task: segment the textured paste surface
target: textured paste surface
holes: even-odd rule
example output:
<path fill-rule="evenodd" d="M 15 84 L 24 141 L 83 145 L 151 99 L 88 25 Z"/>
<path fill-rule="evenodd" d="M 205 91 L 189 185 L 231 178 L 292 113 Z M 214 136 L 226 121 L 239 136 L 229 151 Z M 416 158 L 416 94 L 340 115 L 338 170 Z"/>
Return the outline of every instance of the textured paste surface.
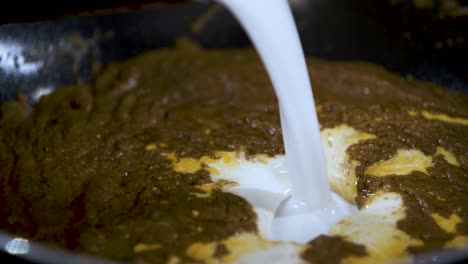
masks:
<path fill-rule="evenodd" d="M 163 49 L 111 65 L 101 72 L 89 86 L 66 87 L 44 97 L 32 108 L 22 96 L 1 106 L 0 131 L 0 204 L 2 209 L 0 228 L 25 237 L 84 253 L 118 260 L 142 263 L 231 262 L 276 262 L 343 263 L 373 263 L 397 259 L 408 262 L 414 254 L 451 247 L 463 247 L 468 242 L 468 96 L 440 88 L 433 84 L 403 78 L 374 65 L 363 63 L 338 63 L 313 60 L 308 61 L 320 121 L 330 183 L 333 189 L 361 210 L 336 224 L 329 232 L 303 245 L 269 241 L 265 236 L 274 213 L 272 209 L 283 199 L 288 175 L 283 173 L 284 152 L 276 98 L 262 64 L 253 50 L 204 51 L 191 44 L 181 43 L 176 49 Z M 278 171 L 271 179 L 261 179 L 262 171 Z M 264 195 L 255 195 L 252 189 L 263 191 Z M 268 189 L 259 183 L 272 182 Z"/>

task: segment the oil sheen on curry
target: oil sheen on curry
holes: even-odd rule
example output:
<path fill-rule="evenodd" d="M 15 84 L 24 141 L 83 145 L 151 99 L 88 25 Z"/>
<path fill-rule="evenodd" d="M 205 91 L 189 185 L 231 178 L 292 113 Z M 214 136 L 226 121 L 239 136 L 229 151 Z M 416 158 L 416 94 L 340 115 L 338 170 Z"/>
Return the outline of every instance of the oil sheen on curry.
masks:
<path fill-rule="evenodd" d="M 260 217 L 252 203 L 232 190 L 243 184 L 225 173 L 248 163 L 267 165 L 284 156 L 277 101 L 267 74 L 254 50 L 202 50 L 193 44 L 181 41 L 175 48 L 157 50 L 126 61 L 112 64 L 99 73 L 91 84 L 60 88 L 31 107 L 23 96 L 1 106 L 0 131 L 0 161 L 1 205 L 0 228 L 21 236 L 79 252 L 120 261 L 144 263 L 231 263 L 264 260 L 313 263 L 375 263 L 393 260 L 410 261 L 414 255 L 424 252 L 466 246 L 468 241 L 468 96 L 425 82 L 408 79 L 389 72 L 379 66 L 358 62 L 331 62 L 309 59 L 308 63 L 317 104 L 324 150 L 326 155 L 329 181 L 333 190 L 358 207 L 359 212 L 340 221 L 329 232 L 305 244 L 269 241 L 263 234 Z"/>

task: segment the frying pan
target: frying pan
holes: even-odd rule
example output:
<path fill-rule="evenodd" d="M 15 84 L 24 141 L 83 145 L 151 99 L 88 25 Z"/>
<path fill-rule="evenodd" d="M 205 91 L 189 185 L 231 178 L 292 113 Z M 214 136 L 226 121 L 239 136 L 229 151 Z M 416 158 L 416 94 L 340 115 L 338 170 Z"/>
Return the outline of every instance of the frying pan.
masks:
<path fill-rule="evenodd" d="M 212 3 L 187 3 L 175 5 L 160 4 L 141 9 L 141 5 L 137 5 L 138 11 L 120 12 L 129 9 L 110 5 L 94 7 L 99 10 L 85 13 L 77 1 L 53 1 L 60 13 L 44 13 L 39 7 L 36 12 L 12 13 L 7 10 L 0 11 L 0 71 L 0 102 L 11 100 L 19 93 L 26 94 L 33 105 L 41 96 L 61 86 L 91 81 L 92 74 L 103 66 L 113 61 L 125 59 L 152 49 L 171 46 L 179 36 L 189 36 L 206 48 L 234 48 L 250 46 L 250 41 L 236 20 L 223 8 Z M 468 1 L 459 1 L 458 10 L 447 10 L 441 1 L 434 0 L 432 6 L 415 6 L 412 1 L 330 0 L 314 0 L 306 1 L 296 0 L 291 2 L 306 55 L 333 60 L 363 60 L 380 64 L 409 78 L 416 78 L 436 82 L 450 89 L 456 89 L 468 93 L 468 15 L 463 14 Z M 75 254 L 28 241 L 28 252 L 7 250 L 16 236 L 0 231 L 0 260 L 30 261 L 38 263 L 108 263 L 108 261 Z M 450 250 L 430 253 L 416 257 L 416 263 L 462 263 L 468 260 L 468 250 Z M 67 10 L 64 4 L 60 10 L 58 3 L 70 2 Z M 101 7 L 112 7 L 102 13 Z M 37 22 L 30 22 L 37 19 L 50 19 Z"/>

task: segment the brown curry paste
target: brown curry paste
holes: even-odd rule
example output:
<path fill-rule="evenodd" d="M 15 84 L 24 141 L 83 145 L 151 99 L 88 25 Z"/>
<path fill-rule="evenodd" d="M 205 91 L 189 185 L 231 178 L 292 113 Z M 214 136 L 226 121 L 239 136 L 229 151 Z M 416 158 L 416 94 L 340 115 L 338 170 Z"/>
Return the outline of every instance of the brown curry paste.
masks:
<path fill-rule="evenodd" d="M 148 53 L 125 62 L 114 63 L 101 72 L 89 86 L 78 86 L 59 89 L 32 107 L 21 97 L 15 102 L 4 103 L 1 107 L 0 130 L 0 205 L 2 209 L 0 228 L 26 237 L 86 253 L 124 261 L 160 263 L 175 255 L 185 261 L 192 261 L 183 253 L 191 243 L 221 240 L 243 231 L 256 232 L 256 215 L 247 201 L 233 194 L 215 190 L 209 198 L 199 198 L 195 186 L 210 182 L 209 172 L 202 170 L 188 175 L 174 171 L 168 158 L 160 153 L 175 153 L 177 157 L 200 157 L 213 154 L 213 150 L 244 150 L 249 154 L 263 153 L 272 155 L 284 153 L 276 97 L 264 68 L 254 50 L 224 50 L 204 51 L 186 44 L 173 49 L 163 49 Z M 441 229 L 429 215 L 434 211 L 446 217 L 455 212 L 463 219 L 456 227 L 457 234 L 468 234 L 468 126 L 428 120 L 420 115 L 408 115 L 409 111 L 427 111 L 468 118 L 468 96 L 439 88 L 433 84 L 404 79 L 377 66 L 364 63 L 340 63 L 308 60 L 322 129 L 345 123 L 379 137 L 351 146 L 349 155 L 361 163 L 356 170 L 358 179 L 358 206 L 379 189 L 400 192 L 408 209 L 406 218 L 398 223 L 400 229 L 425 242 L 423 247 L 411 248 L 412 252 L 440 248 L 455 235 Z M 453 166 L 439 156 L 434 157 L 435 164 L 428 172 L 430 176 L 415 172 L 408 176 L 379 177 L 363 174 L 366 169 L 377 161 L 389 159 L 399 149 L 417 148 L 427 155 L 435 155 L 436 146 L 442 146 L 456 156 L 460 166 Z M 366 254 L 364 248 L 335 237 L 322 236 L 310 243 L 302 257 L 312 262 L 319 256 L 330 256 L 321 249 L 339 248 L 330 251 L 336 263 L 346 256 Z M 136 252 L 133 247 L 139 243 L 158 246 L 158 250 Z M 218 248 L 216 255 L 228 255 L 227 248 Z"/>

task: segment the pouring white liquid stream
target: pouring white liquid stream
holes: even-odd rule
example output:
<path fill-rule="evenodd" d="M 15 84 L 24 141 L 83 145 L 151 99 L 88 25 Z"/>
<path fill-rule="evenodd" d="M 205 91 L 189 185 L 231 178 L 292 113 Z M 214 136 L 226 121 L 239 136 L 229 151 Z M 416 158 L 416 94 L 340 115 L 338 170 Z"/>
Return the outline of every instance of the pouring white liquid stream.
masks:
<path fill-rule="evenodd" d="M 288 2 L 284 0 L 219 0 L 236 16 L 247 32 L 260 55 L 270 76 L 279 101 L 282 129 L 286 153 L 288 172 L 293 196 L 283 204 L 276 213 L 270 238 L 277 240 L 291 240 L 303 242 L 327 231 L 336 222 L 353 211 L 350 204 L 331 192 L 327 176 L 325 160 L 321 144 L 320 131 L 313 97 L 304 56 L 295 24 Z"/>

